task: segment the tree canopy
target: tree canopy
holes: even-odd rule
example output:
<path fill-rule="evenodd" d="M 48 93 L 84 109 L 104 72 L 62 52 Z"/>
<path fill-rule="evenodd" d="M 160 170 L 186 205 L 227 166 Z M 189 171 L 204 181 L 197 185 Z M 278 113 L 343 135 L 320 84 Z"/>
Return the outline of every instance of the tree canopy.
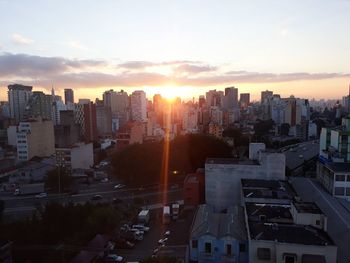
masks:
<path fill-rule="evenodd" d="M 142 144 L 137 144 L 131 145 L 122 151 L 115 153 L 112 158 L 112 164 L 118 177 L 128 182 L 136 184 L 143 184 L 156 182 L 160 181 L 163 161 L 165 157 L 164 153 L 164 141 L 160 142 L 150 142 Z M 170 143 L 169 148 L 169 171 L 176 171 L 181 174 L 193 172 L 198 168 L 204 167 L 205 162 L 208 157 L 230 157 L 232 150 L 225 142 L 212 136 L 196 134 L 175 137 Z"/>

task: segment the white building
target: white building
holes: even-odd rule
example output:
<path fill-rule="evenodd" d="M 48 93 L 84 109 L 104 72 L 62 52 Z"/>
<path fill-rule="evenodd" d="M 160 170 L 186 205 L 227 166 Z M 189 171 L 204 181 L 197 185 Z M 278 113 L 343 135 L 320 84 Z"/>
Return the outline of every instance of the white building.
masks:
<path fill-rule="evenodd" d="M 25 119 L 25 108 L 28 103 L 30 98 L 32 94 L 32 86 L 26 86 L 18 84 L 8 85 L 8 97 L 10 112 L 10 117 L 16 120 L 17 123 Z"/>
<path fill-rule="evenodd" d="M 144 91 L 134 91 L 131 95 L 131 117 L 133 121 L 139 121 L 143 122 L 147 121 L 147 102 L 146 95 Z"/>
<path fill-rule="evenodd" d="M 93 143 L 84 144 L 86 143 L 77 143 L 70 147 L 64 148 L 56 148 L 56 165 L 61 167 L 65 167 L 67 170 L 71 171 L 75 169 L 89 169 L 93 166 L 94 162 L 93 155 Z"/>
<path fill-rule="evenodd" d="M 54 131 L 53 124 L 51 120 L 43 120 L 41 117 L 36 119 L 31 119 L 24 122 L 20 122 L 17 132 L 17 156 L 19 161 L 27 161 L 35 156 L 42 157 L 47 157 L 54 154 L 55 150 L 54 145 Z"/>
<path fill-rule="evenodd" d="M 241 179 L 264 179 L 285 180 L 285 156 L 281 153 L 276 153 L 260 152 L 258 160 L 251 160 L 251 159 L 244 161 L 228 158 L 208 158 L 205 167 L 205 189 L 206 203 L 214 207 L 215 211 L 220 211 L 234 205 L 240 205 L 240 185 Z M 254 152 L 252 156 L 256 155 Z"/>

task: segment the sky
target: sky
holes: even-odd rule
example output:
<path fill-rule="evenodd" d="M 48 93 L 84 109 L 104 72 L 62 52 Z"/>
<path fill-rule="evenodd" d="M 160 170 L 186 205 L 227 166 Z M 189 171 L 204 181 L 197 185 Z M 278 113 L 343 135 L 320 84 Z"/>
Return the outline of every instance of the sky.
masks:
<path fill-rule="evenodd" d="M 61 95 L 64 88 L 74 88 L 76 97 L 93 99 L 102 96 L 103 91 L 110 89 L 131 91 L 143 88 L 149 96 L 158 93 L 168 96 L 196 97 L 210 89 L 223 89 L 228 86 L 235 86 L 242 92 L 251 92 L 253 99 L 258 99 L 262 90 L 269 89 L 286 97 L 291 95 L 310 98 L 339 98 L 348 94 L 350 79 L 350 0 L 160 0 L 56 0 L 0 0 L 0 100 L 7 99 L 7 84 L 20 83 L 32 85 L 34 89 L 48 92 L 53 85 L 57 93 Z"/>

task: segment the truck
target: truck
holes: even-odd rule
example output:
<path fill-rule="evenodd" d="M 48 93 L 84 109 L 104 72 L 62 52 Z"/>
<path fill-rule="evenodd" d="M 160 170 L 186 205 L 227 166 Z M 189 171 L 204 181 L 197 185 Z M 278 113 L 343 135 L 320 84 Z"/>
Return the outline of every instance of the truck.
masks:
<path fill-rule="evenodd" d="M 44 183 L 36 183 L 34 184 L 27 184 L 21 185 L 17 188 L 15 189 L 14 194 L 15 195 L 30 195 L 39 194 L 44 192 Z"/>
<path fill-rule="evenodd" d="M 179 212 L 180 206 L 178 203 L 174 203 L 173 205 L 172 203 L 172 218 L 173 220 L 177 220 L 179 216 Z"/>
<path fill-rule="evenodd" d="M 170 206 L 164 206 L 163 209 L 163 213 L 162 220 L 163 224 L 169 224 L 171 219 L 170 210 Z"/>
<path fill-rule="evenodd" d="M 148 210 L 142 210 L 138 215 L 138 222 L 142 224 L 148 224 L 150 219 L 150 211 Z"/>

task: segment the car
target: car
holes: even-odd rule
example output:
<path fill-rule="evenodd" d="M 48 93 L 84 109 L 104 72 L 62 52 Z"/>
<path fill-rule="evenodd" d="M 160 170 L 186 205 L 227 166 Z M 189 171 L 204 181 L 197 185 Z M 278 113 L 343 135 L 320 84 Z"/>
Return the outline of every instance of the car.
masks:
<path fill-rule="evenodd" d="M 113 198 L 112 201 L 114 204 L 119 204 L 123 203 L 123 200 L 118 198 Z"/>
<path fill-rule="evenodd" d="M 143 235 L 144 233 L 145 232 L 139 229 L 132 228 L 127 231 L 129 232 L 134 232 L 134 233 Z"/>
<path fill-rule="evenodd" d="M 170 235 L 170 231 L 168 229 L 166 232 L 165 230 L 164 236 L 169 236 Z"/>
<path fill-rule="evenodd" d="M 103 178 L 101 181 L 101 183 L 105 183 L 109 181 L 109 179 L 107 178 Z"/>
<path fill-rule="evenodd" d="M 133 229 L 137 229 L 145 232 L 147 232 L 151 229 L 149 227 L 142 225 L 133 225 L 132 227 Z"/>
<path fill-rule="evenodd" d="M 132 249 L 135 245 L 134 243 L 129 241 L 125 239 L 119 239 L 115 241 L 115 247 L 121 249 Z"/>
<path fill-rule="evenodd" d="M 106 259 L 107 262 L 121 262 L 123 261 L 123 257 L 121 256 L 119 256 L 115 254 L 110 254 L 108 255 L 107 255 L 105 259 Z"/>
<path fill-rule="evenodd" d="M 114 186 L 114 189 L 121 189 L 125 187 L 126 186 L 122 184 L 118 184 Z"/>
<path fill-rule="evenodd" d="M 158 240 L 158 244 L 162 245 L 166 244 L 165 243 L 168 239 L 169 238 L 165 238 Z"/>
<path fill-rule="evenodd" d="M 43 192 L 43 193 L 38 194 L 34 197 L 39 198 L 43 198 L 47 197 L 47 193 Z"/>
<path fill-rule="evenodd" d="M 91 200 L 96 201 L 97 200 L 101 200 L 103 197 L 102 196 L 97 194 L 98 195 L 94 195 L 91 199 Z"/>
<path fill-rule="evenodd" d="M 107 161 L 102 161 L 98 164 L 101 166 L 106 166 L 110 163 Z"/>

